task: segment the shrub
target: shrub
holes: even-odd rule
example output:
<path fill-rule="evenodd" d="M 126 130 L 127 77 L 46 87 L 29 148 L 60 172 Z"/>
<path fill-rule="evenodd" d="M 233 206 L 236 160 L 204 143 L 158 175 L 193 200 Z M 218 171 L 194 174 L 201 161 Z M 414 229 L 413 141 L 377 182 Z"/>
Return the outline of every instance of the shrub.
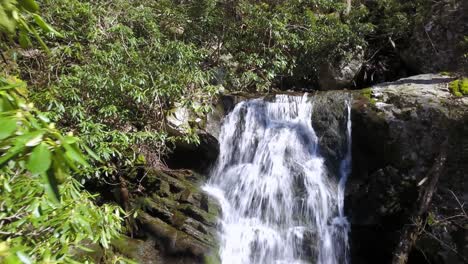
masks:
<path fill-rule="evenodd" d="M 83 252 L 90 251 L 85 247 L 91 243 L 97 243 L 105 249 L 109 249 L 111 240 L 117 238 L 122 230 L 121 221 L 121 209 L 111 205 L 96 206 L 93 201 L 94 197 L 84 190 L 76 179 L 70 176 L 88 165 L 87 159 L 81 151 L 79 138 L 69 135 L 63 136 L 48 119 L 45 114 L 35 109 L 33 105 L 25 100 L 26 87 L 23 82 L 14 78 L 1 78 L 0 84 L 0 163 L 0 263 L 52 263 L 84 260 L 88 258 Z M 94 156 L 94 152 L 83 146 L 90 155 Z"/>

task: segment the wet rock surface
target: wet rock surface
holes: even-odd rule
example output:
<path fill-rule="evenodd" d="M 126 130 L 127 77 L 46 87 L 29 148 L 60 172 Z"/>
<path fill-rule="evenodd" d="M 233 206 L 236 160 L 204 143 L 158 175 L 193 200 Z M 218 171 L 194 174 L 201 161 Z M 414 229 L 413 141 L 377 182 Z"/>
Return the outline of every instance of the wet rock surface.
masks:
<path fill-rule="evenodd" d="M 441 75 L 426 74 L 411 77 L 361 90 L 351 91 L 329 91 L 310 94 L 314 104 L 312 122 L 319 139 L 319 150 L 324 158 L 332 176 L 338 177 L 339 161 L 345 156 L 346 146 L 345 124 L 346 120 L 345 102 L 352 94 L 352 112 L 353 168 L 346 187 L 345 210 L 352 226 L 350 235 L 352 263 L 390 263 L 393 251 L 398 244 L 403 226 L 415 224 L 415 220 L 410 218 L 420 191 L 427 183 L 428 173 L 438 155 L 443 142 L 448 140 L 449 148 L 448 157 L 444 171 L 439 180 L 436 193 L 422 222 L 419 237 L 409 259 L 409 263 L 465 263 L 468 255 L 468 239 L 466 218 L 461 217 L 460 205 L 468 202 L 468 189 L 466 177 L 468 170 L 468 97 L 457 98 L 449 92 L 448 84 L 453 78 Z M 140 229 L 135 232 L 138 238 L 151 242 L 161 263 L 206 263 L 207 259 L 216 260 L 216 221 L 219 209 L 215 202 L 200 190 L 200 183 L 206 181 L 206 177 L 188 170 L 166 171 L 148 169 L 140 183 L 142 190 L 132 197 L 132 208 L 138 208 L 138 215 L 135 221 Z M 198 170 L 197 164 L 214 162 L 215 158 L 208 159 L 199 153 L 216 151 L 218 132 L 223 118 L 239 102 L 256 96 L 242 94 L 223 96 L 216 106 L 216 111 L 207 118 L 202 131 L 211 137 L 210 142 L 198 147 L 189 146 L 184 156 L 179 156 L 174 160 L 189 159 L 193 162 L 179 166 Z M 142 247 L 148 248 L 148 242 L 140 243 Z"/>
<path fill-rule="evenodd" d="M 347 115 L 346 102 L 352 100 L 351 94 L 346 91 L 329 91 L 327 92 L 321 92 L 314 95 L 312 100 L 313 104 L 312 125 L 317 135 L 319 145 L 318 150 L 323 158 L 329 172 L 338 180 L 339 178 L 340 163 L 345 157 L 347 149 L 347 140 L 346 131 Z"/>
<path fill-rule="evenodd" d="M 132 233 L 135 239 L 130 239 L 128 243 L 136 248 L 135 250 L 145 252 L 137 255 L 133 253 L 130 255 L 143 263 L 205 263 L 205 258 L 215 256 L 217 247 L 216 234 L 217 217 L 219 213 L 219 208 L 215 201 L 201 190 L 200 185 L 206 180 L 204 176 L 189 170 L 165 170 L 147 169 L 140 176 L 138 189 L 133 190 L 130 202 L 132 210 L 136 212 L 136 217 L 132 220 L 134 229 Z"/>

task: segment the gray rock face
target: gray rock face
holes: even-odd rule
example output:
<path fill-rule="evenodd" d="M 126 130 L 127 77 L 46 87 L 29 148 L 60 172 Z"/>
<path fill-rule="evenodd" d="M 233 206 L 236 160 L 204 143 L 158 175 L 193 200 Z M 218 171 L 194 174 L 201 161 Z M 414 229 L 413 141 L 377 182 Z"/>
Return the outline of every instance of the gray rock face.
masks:
<path fill-rule="evenodd" d="M 443 221 L 448 217 L 458 215 L 461 211 L 455 196 L 463 203 L 467 201 L 468 182 L 464 176 L 467 172 L 468 156 L 464 146 L 468 146 L 468 98 L 456 98 L 448 91 L 448 84 L 452 79 L 446 76 L 426 74 L 412 77 L 373 87 L 369 90 L 355 92 L 353 110 L 353 172 L 348 181 L 346 207 L 352 223 L 352 249 L 358 263 L 383 263 L 390 262 L 392 251 L 398 242 L 403 225 L 413 224 L 410 214 L 415 209 L 418 193 L 424 186 L 428 173 L 440 151 L 441 144 L 448 139 L 449 151 L 445 170 L 439 181 L 437 191 L 429 209 L 428 221 L 417 243 L 418 250 L 414 250 L 410 256 L 410 263 L 417 263 L 426 257 L 431 263 L 462 263 L 467 256 L 466 218 L 460 217 L 452 221 Z"/>
<path fill-rule="evenodd" d="M 353 86 L 353 82 L 356 76 L 359 72 L 365 60 L 364 57 L 364 52 L 362 48 L 358 48 L 354 53 L 348 54 L 348 57 L 337 63 L 328 63 L 321 66 L 319 72 L 319 85 L 321 90 L 332 90 L 341 89 Z"/>
<path fill-rule="evenodd" d="M 139 178 L 137 190 L 132 189 L 129 202 L 131 209 L 137 213 L 135 218 L 131 217 L 128 221 L 133 227 L 132 233 L 136 239 L 127 238 L 118 249 L 124 254 L 144 263 L 175 263 L 188 264 L 205 263 L 207 258 L 217 259 L 217 242 L 216 233 L 217 217 L 219 213 L 219 208 L 216 202 L 201 190 L 200 185 L 205 180 L 203 176 L 188 170 L 164 170 L 146 169 Z"/>
<path fill-rule="evenodd" d="M 319 153 L 323 156 L 327 167 L 332 176 L 338 178 L 339 174 L 340 163 L 344 158 L 346 154 L 346 146 L 347 148 L 346 135 L 347 111 L 345 102 L 352 99 L 351 94 L 345 91 L 328 91 L 326 92 L 321 92 L 314 95 L 313 104 L 312 125 L 319 139 Z"/>

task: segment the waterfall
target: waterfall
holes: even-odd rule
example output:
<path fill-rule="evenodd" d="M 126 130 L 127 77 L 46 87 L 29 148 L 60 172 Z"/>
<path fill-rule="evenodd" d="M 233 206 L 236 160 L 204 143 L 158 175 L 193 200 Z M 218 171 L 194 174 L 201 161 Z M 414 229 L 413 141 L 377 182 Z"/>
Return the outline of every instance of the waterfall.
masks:
<path fill-rule="evenodd" d="M 303 263 L 340 264 L 348 262 L 348 240 L 349 225 L 343 212 L 344 188 L 350 170 L 351 152 L 351 130 L 350 107 L 347 100 L 347 153 L 341 163 L 339 179 L 330 177 L 320 153 L 317 136 L 312 126 L 313 98 L 307 95 L 300 96 L 277 95 L 273 100 L 255 99 L 239 103 L 224 120 L 220 135 L 220 155 L 208 182 L 203 189 L 217 199 L 221 205 L 222 215 L 220 222 L 220 245 L 219 254 L 223 264 L 282 264 Z"/>

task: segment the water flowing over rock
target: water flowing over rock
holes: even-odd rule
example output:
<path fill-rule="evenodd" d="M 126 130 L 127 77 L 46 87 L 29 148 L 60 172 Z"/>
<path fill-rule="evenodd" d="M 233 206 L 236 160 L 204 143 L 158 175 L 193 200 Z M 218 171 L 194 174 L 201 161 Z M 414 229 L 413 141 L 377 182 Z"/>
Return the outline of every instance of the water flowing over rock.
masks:
<path fill-rule="evenodd" d="M 321 154 L 317 136 L 312 125 L 314 97 L 302 96 L 277 95 L 273 98 L 267 99 L 261 98 L 240 102 L 225 119 L 220 134 L 220 155 L 209 182 L 203 189 L 219 200 L 222 210 L 220 237 L 220 256 L 222 263 L 310 263 L 335 264 L 348 262 L 348 238 L 349 226 L 343 211 L 344 188 L 350 168 L 350 142 L 351 127 L 349 98 L 342 101 L 346 118 L 344 126 L 347 142 L 343 159 L 339 165 L 337 177 L 329 172 Z"/>
<path fill-rule="evenodd" d="M 350 91 L 329 91 L 306 95 L 297 93 L 263 96 L 245 94 L 223 95 L 217 105 L 217 111 L 209 117 L 204 133 L 213 138 L 197 147 L 191 146 L 177 151 L 172 160 L 179 162 L 192 161 L 179 166 L 184 168 L 199 170 L 201 164 L 213 165 L 210 157 L 220 154 L 205 189 L 210 195 L 201 191 L 199 186 L 207 181 L 207 177 L 185 170 L 161 172 L 148 170 L 138 173 L 138 189 L 130 193 L 133 206 L 140 209 L 137 220 L 139 230 L 134 234 L 139 240 L 133 253 L 144 251 L 142 263 L 220 263 L 249 263 L 353 263 L 365 264 L 390 263 L 405 226 L 414 225 L 413 213 L 420 195 L 429 184 L 430 170 L 440 153 L 442 142 L 449 141 L 447 159 L 428 210 L 420 217 L 424 225 L 408 260 L 409 264 L 431 263 L 452 264 L 466 263 L 468 256 L 467 218 L 459 217 L 462 212 L 460 204 L 467 204 L 468 140 L 468 97 L 455 97 L 449 92 L 448 83 L 454 79 L 447 76 L 427 74 L 378 85 L 369 89 Z M 216 198 L 223 209 L 220 215 L 218 206 L 212 198 Z M 347 250 L 346 235 L 349 235 L 349 252 Z M 153 255 L 146 252 L 150 248 L 156 249 Z"/>

